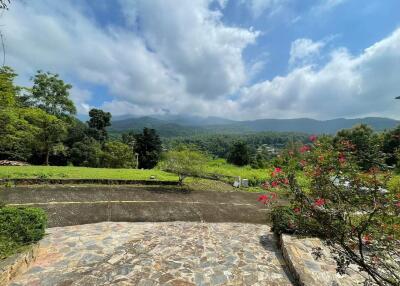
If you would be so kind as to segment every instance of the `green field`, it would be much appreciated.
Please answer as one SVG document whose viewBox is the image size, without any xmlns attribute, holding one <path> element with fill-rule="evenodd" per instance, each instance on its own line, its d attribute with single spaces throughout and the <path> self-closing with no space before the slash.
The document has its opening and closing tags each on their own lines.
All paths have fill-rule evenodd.
<svg viewBox="0 0 400 286">
<path fill-rule="evenodd" d="M 222 175 L 230 177 L 235 177 L 240 176 L 243 180 L 243 178 L 251 180 L 255 180 L 260 181 L 266 180 L 269 176 L 272 170 L 262 169 L 254 169 L 249 166 L 239 167 L 228 163 L 223 159 L 217 159 L 215 160 L 211 160 L 206 164 L 205 168 L 205 172 L 209 174 L 215 174 Z"/>
<path fill-rule="evenodd" d="M 173 174 L 162 171 L 156 168 L 149 170 L 125 169 L 95 168 L 64 166 L 0 166 L 0 179 L 25 178 L 42 178 L 65 179 L 115 179 L 146 180 L 150 178 L 150 176 L 154 176 L 159 180 L 177 180 L 177 176 Z M 252 180 L 266 180 L 271 170 L 259 169 L 253 169 L 249 166 L 239 167 L 229 164 L 224 159 L 219 159 L 217 160 L 209 160 L 205 166 L 204 172 L 211 175 L 213 174 L 226 176 L 229 177 L 235 177 L 240 176 Z"/>
<path fill-rule="evenodd" d="M 177 180 L 177 176 L 173 174 L 161 171 L 156 169 L 148 170 L 126 169 L 91 168 L 81 167 L 57 166 L 0 166 L 0 179 L 27 178 L 42 178 L 65 179 L 114 179 L 137 180 L 148 180 L 151 176 L 155 176 L 157 180 L 167 181 L 172 180 Z"/>
</svg>

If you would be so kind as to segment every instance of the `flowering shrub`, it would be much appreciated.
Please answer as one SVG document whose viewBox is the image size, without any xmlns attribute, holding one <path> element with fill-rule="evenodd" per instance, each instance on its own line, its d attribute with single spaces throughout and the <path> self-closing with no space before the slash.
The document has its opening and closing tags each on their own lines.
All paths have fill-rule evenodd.
<svg viewBox="0 0 400 286">
<path fill-rule="evenodd" d="M 275 169 L 271 175 L 271 180 L 264 184 L 268 194 L 260 200 L 265 203 L 271 203 L 273 188 L 285 188 L 292 193 L 291 211 L 284 209 L 276 209 L 273 213 L 274 230 L 280 232 L 293 232 L 317 236 L 324 240 L 331 249 L 338 263 L 338 272 L 344 274 L 350 263 L 354 263 L 369 275 L 368 282 L 372 282 L 378 285 L 400 285 L 400 189 L 394 189 L 386 190 L 387 183 L 390 178 L 390 173 L 375 165 L 367 171 L 362 170 L 358 163 L 361 155 L 351 143 L 344 141 L 339 144 L 333 144 L 329 138 L 320 138 L 313 137 L 309 139 L 314 143 L 299 148 L 298 152 L 285 152 L 281 159 L 282 163 L 280 167 Z M 307 177 L 310 185 L 305 188 L 297 183 L 296 174 L 300 168 Z M 281 221 L 276 225 L 279 216 L 289 219 L 284 223 Z"/>
</svg>

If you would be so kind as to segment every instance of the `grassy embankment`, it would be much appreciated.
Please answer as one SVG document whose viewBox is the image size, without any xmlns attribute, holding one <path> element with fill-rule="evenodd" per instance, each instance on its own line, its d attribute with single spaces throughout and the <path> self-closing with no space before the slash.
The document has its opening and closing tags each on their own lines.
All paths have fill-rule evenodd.
<svg viewBox="0 0 400 286">
<path fill-rule="evenodd" d="M 27 178 L 37 178 L 68 179 L 115 179 L 138 180 L 148 180 L 151 176 L 155 176 L 157 180 L 166 181 L 173 181 L 177 180 L 177 175 L 162 171 L 156 168 L 151 170 L 121 169 L 94 168 L 63 166 L 0 166 L 0 179 Z M 226 177 L 221 177 L 222 182 L 231 183 L 234 177 L 238 176 L 249 179 L 252 183 L 262 182 L 266 180 L 270 171 L 262 169 L 253 169 L 249 166 L 239 167 L 229 164 L 222 159 L 208 161 L 204 168 L 204 172 L 211 175 L 228 176 Z M 222 191 L 233 190 L 232 186 L 214 180 L 187 178 L 184 182 L 194 189 L 200 189 Z M 251 187 L 245 190 L 247 191 L 260 192 L 260 188 Z"/>
<path fill-rule="evenodd" d="M 159 180 L 177 180 L 177 175 L 162 171 L 156 168 L 149 170 L 125 169 L 94 168 L 61 166 L 0 166 L 0 178 L 7 178 L 11 179 L 16 178 L 42 178 L 65 179 L 117 179 L 146 180 L 150 178 L 150 176 L 154 176 Z M 240 176 L 251 180 L 257 180 L 261 181 L 267 178 L 267 170 L 252 169 L 250 166 L 239 167 L 229 164 L 224 160 L 212 160 L 207 163 L 204 169 L 205 173 L 210 174 L 223 175 L 221 176 L 234 177 Z"/>
<path fill-rule="evenodd" d="M 41 178 L 64 179 L 114 179 L 137 180 L 148 180 L 151 176 L 155 176 L 157 180 L 166 181 L 173 180 L 177 180 L 177 176 L 173 174 L 161 171 L 156 169 L 148 170 L 126 169 L 91 168 L 81 167 L 59 166 L 0 166 L 0 178 L 14 179 L 15 178 Z"/>
</svg>

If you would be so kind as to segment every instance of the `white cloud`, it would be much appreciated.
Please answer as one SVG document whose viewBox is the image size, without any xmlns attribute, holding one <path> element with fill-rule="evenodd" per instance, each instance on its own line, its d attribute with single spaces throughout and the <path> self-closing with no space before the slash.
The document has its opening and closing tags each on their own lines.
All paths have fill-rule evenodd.
<svg viewBox="0 0 400 286">
<path fill-rule="evenodd" d="M 324 66 L 319 68 L 315 65 L 296 68 L 285 76 L 265 81 L 243 89 L 238 105 L 242 107 L 242 115 L 247 118 L 256 114 L 260 117 L 274 117 L 279 118 L 300 117 L 323 118 L 369 116 L 386 116 L 399 118 L 400 104 L 393 99 L 399 95 L 400 85 L 400 29 L 396 29 L 393 34 L 371 46 L 358 56 L 353 56 L 345 49 L 337 49 L 331 54 L 331 58 Z"/>
<path fill-rule="evenodd" d="M 199 110 L 192 104 L 204 99 L 211 100 L 236 92 L 247 80 L 246 66 L 242 58 L 242 52 L 250 44 L 255 42 L 258 32 L 246 29 L 226 26 L 221 21 L 221 12 L 209 10 L 209 0 L 177 1 L 122 1 L 127 21 L 131 25 L 129 29 L 115 26 L 101 27 L 91 18 L 86 16 L 83 10 L 67 1 L 56 1 L 45 0 L 32 2 L 14 2 L 11 10 L 4 14 L 3 23 L 6 36 L 8 64 L 12 65 L 26 79 L 39 68 L 59 73 L 64 77 L 70 78 L 77 82 L 83 82 L 105 86 L 113 97 L 113 107 L 118 102 L 127 102 L 126 110 L 135 110 L 131 106 L 153 111 L 166 109 L 178 112 Z M 140 21 L 140 33 L 135 25 Z M 124 110 L 124 105 L 119 104 L 120 112 Z M 82 104 L 75 98 L 76 103 Z M 93 93 L 92 98 L 97 98 Z"/>
<path fill-rule="evenodd" d="M 79 114 L 87 114 L 92 107 L 88 102 L 92 99 L 92 94 L 89 90 L 83 89 L 77 87 L 73 87 L 70 92 L 71 99 L 73 100 L 76 106 L 78 115 Z"/>
<path fill-rule="evenodd" d="M 287 4 L 288 0 L 243 0 L 240 2 L 247 5 L 247 6 L 254 18 L 258 18 L 259 17 L 266 11 L 268 12 L 268 15 L 273 15 L 280 11 Z"/>
<path fill-rule="evenodd" d="M 340 5 L 344 3 L 349 0 L 319 0 L 320 2 L 320 3 L 313 7 L 312 12 L 317 14 L 326 12 L 331 10 Z"/>
<path fill-rule="evenodd" d="M 320 54 L 320 50 L 326 45 L 323 41 L 314 42 L 310 39 L 305 38 L 301 38 L 292 42 L 290 52 L 289 66 L 299 65 L 303 65 L 308 63 L 314 60 Z"/>
<path fill-rule="evenodd" d="M 236 119 L 307 117 L 321 118 L 346 117 L 373 115 L 399 117 L 400 103 L 393 100 L 400 89 L 400 29 L 365 50 L 359 55 L 352 55 L 345 48 L 333 51 L 324 65 L 314 63 L 319 56 L 326 58 L 321 49 L 329 40 L 314 42 L 309 39 L 299 39 L 293 43 L 291 53 L 293 65 L 288 74 L 248 86 L 249 80 L 261 70 L 269 68 L 267 58 L 254 59 L 245 63 L 242 54 L 245 48 L 256 41 L 258 32 L 248 29 L 228 26 L 222 22 L 220 10 L 209 10 L 210 0 L 187 0 L 122 1 L 128 27 L 101 26 L 70 1 L 16 1 L 0 20 L 6 37 L 7 63 L 15 68 L 24 82 L 39 69 L 60 73 L 62 77 L 76 83 L 72 95 L 80 113 L 85 113 L 93 102 L 117 115 L 127 114 L 142 115 L 165 112 L 223 116 Z M 110 99 L 96 99 L 97 95 L 93 90 L 80 88 L 79 83 L 83 86 L 101 86 L 109 90 Z"/>
<path fill-rule="evenodd" d="M 136 12 L 137 21 L 140 25 L 141 31 L 150 49 L 154 51 L 163 63 L 174 72 L 176 77 L 180 79 L 189 93 L 207 98 L 213 98 L 231 93 L 238 89 L 246 80 L 246 70 L 241 55 L 244 48 L 255 41 L 259 32 L 224 26 L 220 20 L 222 15 L 216 11 L 210 11 L 208 7 L 209 1 L 201 0 L 194 0 L 190 1 L 182 0 L 170 2 L 162 0 L 144 1 L 129 1 Z M 174 2 L 173 9 L 170 4 Z M 158 17 L 161 13 L 163 17 Z"/>
</svg>

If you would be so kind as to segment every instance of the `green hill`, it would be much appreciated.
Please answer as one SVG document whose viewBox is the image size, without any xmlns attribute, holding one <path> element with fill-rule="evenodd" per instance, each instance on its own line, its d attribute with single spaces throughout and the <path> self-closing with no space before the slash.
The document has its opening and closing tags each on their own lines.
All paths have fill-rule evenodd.
<svg viewBox="0 0 400 286">
<path fill-rule="evenodd" d="M 374 117 L 351 119 L 347 119 L 341 118 L 323 121 L 306 118 L 288 119 L 263 119 L 248 121 L 237 121 L 229 120 L 217 117 L 209 117 L 202 119 L 198 117 L 172 116 L 163 116 L 158 118 L 147 116 L 145 117 L 131 118 L 113 121 L 112 125 L 109 129 L 111 133 L 119 133 L 131 130 L 136 132 L 141 131 L 144 127 L 156 129 L 159 134 L 163 137 L 189 136 L 207 134 L 240 134 L 271 131 L 276 132 L 296 132 L 312 134 L 333 134 L 342 129 L 350 128 L 358 124 L 364 123 L 370 126 L 377 131 L 381 131 L 393 128 L 399 124 L 399 121 L 387 118 Z"/>
</svg>

